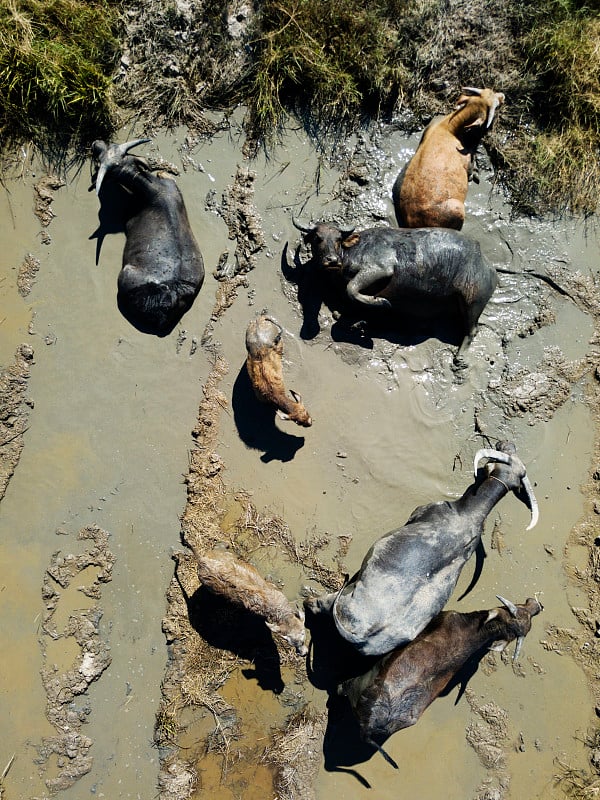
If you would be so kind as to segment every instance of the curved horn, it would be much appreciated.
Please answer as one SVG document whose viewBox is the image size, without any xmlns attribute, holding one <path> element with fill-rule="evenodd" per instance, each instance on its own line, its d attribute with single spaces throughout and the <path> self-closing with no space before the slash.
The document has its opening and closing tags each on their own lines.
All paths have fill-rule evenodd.
<svg viewBox="0 0 600 800">
<path fill-rule="evenodd" d="M 148 138 L 140 138 L 118 145 L 110 145 L 102 155 L 102 162 L 99 167 L 95 183 L 96 194 L 98 195 L 104 179 L 109 168 L 118 164 L 123 157 L 127 154 L 129 150 L 141 144 L 152 141 Z"/>
<path fill-rule="evenodd" d="M 504 95 L 500 94 L 494 95 L 494 100 L 492 104 L 489 109 L 486 122 L 486 129 L 490 128 L 494 118 L 497 109 L 504 99 Z"/>
<path fill-rule="evenodd" d="M 474 475 L 477 476 L 478 466 L 480 459 L 486 458 L 506 464 L 511 463 L 511 456 L 501 451 L 487 448 L 484 448 L 477 451 L 474 458 Z"/>
<path fill-rule="evenodd" d="M 516 661 L 521 651 L 522 645 L 524 640 L 524 636 L 521 636 L 517 637 L 517 642 L 515 647 L 515 651 L 513 657 L 513 661 Z"/>
<path fill-rule="evenodd" d="M 539 517 L 539 507 L 533 491 L 531 483 L 526 474 L 522 479 L 522 485 L 528 500 L 531 513 L 531 520 L 526 530 L 531 530 L 537 524 Z"/>
<path fill-rule="evenodd" d="M 294 216 L 292 216 L 292 223 L 295 228 L 306 234 L 307 234 L 314 230 L 314 226 L 307 226 L 296 220 Z"/>
<path fill-rule="evenodd" d="M 513 617 L 517 618 L 517 608 L 515 604 L 510 601 L 499 595 L 496 595 L 497 599 L 504 605 Z"/>
<path fill-rule="evenodd" d="M 123 156 L 127 154 L 129 150 L 133 148 L 142 144 L 150 142 L 152 140 L 149 138 L 139 138 L 117 146 L 117 148 L 119 155 Z"/>
<path fill-rule="evenodd" d="M 107 163 L 103 162 L 100 166 L 96 177 L 95 188 L 96 194 L 99 195 L 100 189 L 108 168 Z"/>
<path fill-rule="evenodd" d="M 475 87 L 463 87 L 462 86 L 461 91 L 463 94 L 467 94 L 475 96 L 481 96 L 483 92 L 483 90 Z"/>
</svg>

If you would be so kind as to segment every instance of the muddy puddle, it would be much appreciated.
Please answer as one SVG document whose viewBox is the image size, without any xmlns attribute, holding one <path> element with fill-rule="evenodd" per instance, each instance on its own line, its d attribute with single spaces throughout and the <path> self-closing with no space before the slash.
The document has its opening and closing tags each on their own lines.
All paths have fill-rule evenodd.
<svg viewBox="0 0 600 800">
<path fill-rule="evenodd" d="M 566 795 L 554 778 L 562 764 L 586 770 L 589 753 L 583 743 L 594 716 L 594 696 L 573 649 L 598 647 L 571 609 L 588 606 L 585 584 L 572 578 L 587 569 L 587 542 L 566 547 L 572 530 L 582 517 L 594 449 L 594 418 L 588 402 L 597 356 L 598 239 L 580 222 L 513 219 L 483 160 L 480 185 L 470 187 L 465 232 L 477 238 L 495 266 L 518 273 L 528 270 L 549 276 L 567 295 L 532 275 L 500 274 L 500 286 L 484 313 L 463 383 L 450 370 L 457 337 L 441 328 L 432 339 L 413 334 L 350 341 L 325 306 L 307 322 L 297 301 L 293 256 L 307 260 L 290 215 L 392 225 L 391 184 L 418 140 L 384 128 L 348 141 L 333 160 L 318 156 L 300 132 L 290 131 L 268 159 L 243 160 L 243 138 L 235 127 L 206 143 L 184 133 L 156 136 L 146 153 L 173 162 L 206 266 L 206 282 L 192 309 L 172 334 L 162 340 L 134 330 L 116 309 L 116 282 L 123 246 L 122 233 L 105 236 L 97 259 L 98 202 L 85 167 L 52 192 L 53 219 L 45 226 L 33 213 L 35 185 L 46 172 L 26 159 L 2 192 L 3 244 L 0 279 L 1 363 L 7 369 L 22 343 L 33 348 L 23 452 L 0 505 L 0 596 L 4 645 L 0 668 L 4 733 L 0 769 L 16 754 L 5 781 L 5 798 L 44 798 L 60 787 L 62 797 L 148 798 L 157 796 L 158 769 L 177 765 L 177 777 L 163 782 L 161 796 L 233 798 L 295 797 L 402 798 L 560 798 Z M 387 750 L 400 766 L 399 772 L 358 745 L 343 714 L 327 714 L 327 693 L 307 680 L 303 661 L 266 642 L 277 669 L 215 647 L 224 679 L 203 698 L 193 694 L 192 676 L 177 676 L 178 641 L 190 642 L 198 630 L 174 631 L 168 650 L 161 622 L 181 600 L 171 553 L 182 550 L 180 519 L 212 484 L 186 480 L 193 453 L 215 452 L 219 484 L 211 535 L 235 541 L 234 524 L 246 514 L 258 514 L 242 536 L 246 554 L 293 599 L 323 590 L 323 582 L 356 569 L 373 540 L 404 521 L 418 504 L 459 496 L 472 481 L 472 458 L 486 438 L 515 440 L 540 502 L 540 523 L 527 533 L 528 511 L 510 494 L 494 509 L 486 525 L 484 571 L 470 595 L 459 601 L 473 574 L 467 567 L 448 607 L 464 611 L 495 606 L 498 593 L 520 602 L 537 593 L 545 609 L 534 621 L 518 665 L 497 655 L 485 658 L 457 705 L 457 689 L 433 703 L 416 726 L 388 739 Z M 315 423 L 305 430 L 265 415 L 247 394 L 244 335 L 249 318 L 266 306 L 284 326 L 286 384 L 299 391 Z M 80 743 L 80 776 L 71 774 L 74 757 L 66 742 L 48 747 L 61 734 L 46 716 L 48 694 L 42 671 L 65 677 L 68 734 Z M 191 435 L 218 361 L 210 442 Z M 214 315 L 215 295 L 229 286 L 212 275 L 222 265 L 247 270 Z M 283 521 L 288 545 L 254 542 L 249 530 L 269 527 L 264 519 Z M 28 293 L 19 293 L 18 270 L 29 254 L 38 261 Z M 248 234 L 235 239 L 235 210 L 245 208 Z M 109 534 L 102 548 L 80 534 L 96 527 Z M 90 679 L 84 693 L 73 692 L 72 671 Z M 72 566 L 68 581 L 54 578 L 57 561 Z M 164 728 L 160 749 L 152 741 L 158 712 Z M 177 691 L 185 679 L 191 703 L 182 709 Z M 304 731 L 300 754 L 289 744 Z M 309 550 L 324 570 L 307 566 Z M 272 752 L 284 753 L 288 774 Z M 287 739 L 276 738 L 294 720 Z"/>
</svg>

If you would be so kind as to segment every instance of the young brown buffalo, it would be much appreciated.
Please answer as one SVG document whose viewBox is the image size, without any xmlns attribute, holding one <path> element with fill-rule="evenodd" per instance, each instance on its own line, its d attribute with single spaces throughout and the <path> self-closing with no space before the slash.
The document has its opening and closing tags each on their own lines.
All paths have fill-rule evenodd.
<svg viewBox="0 0 600 800">
<path fill-rule="evenodd" d="M 282 334 L 283 330 L 281 326 L 265 309 L 249 323 L 246 331 L 247 369 L 255 394 L 260 401 L 271 404 L 277 409 L 277 414 L 281 419 L 295 421 L 299 426 L 307 427 L 312 425 L 312 420 L 302 401 L 301 395 L 292 390 L 287 392 L 283 380 L 282 365 L 283 345 Z"/>
<path fill-rule="evenodd" d="M 298 655 L 306 655 L 304 617 L 303 610 L 292 604 L 281 591 L 265 580 L 252 565 L 239 559 L 232 553 L 226 550 L 216 549 L 203 553 L 197 547 L 192 547 L 198 566 L 198 576 L 202 584 L 211 592 L 224 597 L 231 602 L 241 606 L 263 619 L 270 630 L 279 635 L 295 648 Z"/>
</svg>

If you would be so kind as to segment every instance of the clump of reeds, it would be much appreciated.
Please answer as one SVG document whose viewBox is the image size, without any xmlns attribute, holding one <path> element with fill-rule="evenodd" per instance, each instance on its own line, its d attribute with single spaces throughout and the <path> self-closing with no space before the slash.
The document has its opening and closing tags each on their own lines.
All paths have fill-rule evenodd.
<svg viewBox="0 0 600 800">
<path fill-rule="evenodd" d="M 68 143 L 74 139 L 105 135 L 112 128 L 111 75 L 119 53 L 116 4 L 102 0 L 0 0 L 0 131 L 6 143 L 31 138 L 38 141 L 49 136 Z"/>
<path fill-rule="evenodd" d="M 531 29 L 521 40 L 527 59 L 525 68 L 535 76 L 533 95 L 540 132 L 530 142 L 525 156 L 530 160 L 534 182 L 548 206 L 586 214 L 597 210 L 600 174 L 600 12 L 589 7 L 578 8 L 577 3 L 548 0 L 535 8 L 531 18 Z"/>
<path fill-rule="evenodd" d="M 375 116 L 384 111 L 390 111 L 401 94 L 407 73 L 397 54 L 397 30 L 394 20 L 401 13 L 404 3 L 376 0 L 367 4 L 351 0 L 293 0 L 286 2 L 263 0 L 253 43 L 255 58 L 249 89 L 249 103 L 252 127 L 257 134 L 268 137 L 281 124 L 286 111 L 292 110 L 312 124 L 328 127 L 328 123 L 342 124 L 356 121 L 363 115 Z"/>
</svg>

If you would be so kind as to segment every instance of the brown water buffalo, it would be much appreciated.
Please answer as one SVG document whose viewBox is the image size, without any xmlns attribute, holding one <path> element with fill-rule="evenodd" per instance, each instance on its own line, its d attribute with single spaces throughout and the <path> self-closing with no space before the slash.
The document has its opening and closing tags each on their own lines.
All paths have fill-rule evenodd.
<svg viewBox="0 0 600 800">
<path fill-rule="evenodd" d="M 232 553 L 224 549 L 214 549 L 204 553 L 196 547 L 192 547 L 198 566 L 198 576 L 202 584 L 210 591 L 225 598 L 229 601 L 241 606 L 264 620 L 267 627 L 294 647 L 299 655 L 306 655 L 304 617 L 303 610 L 290 602 L 280 590 L 266 581 L 252 565 L 239 559 Z"/>
<path fill-rule="evenodd" d="M 307 427 L 312 425 L 312 420 L 302 401 L 301 396 L 293 390 L 286 391 L 283 379 L 282 366 L 283 344 L 282 334 L 283 330 L 281 326 L 265 309 L 248 324 L 246 332 L 246 343 L 247 355 L 246 366 L 255 394 L 260 401 L 273 405 L 281 419 L 295 421 L 299 426 Z"/>
<path fill-rule="evenodd" d="M 523 605 L 517 605 L 499 596 L 504 607 L 466 613 L 450 611 L 440 613 L 413 641 L 383 657 L 367 673 L 340 684 L 338 692 L 347 696 L 358 720 L 362 739 L 377 748 L 393 767 L 398 766 L 379 744 L 395 732 L 415 724 L 429 705 L 435 700 L 469 659 L 484 648 L 501 651 L 513 640 L 517 640 L 514 659 L 518 657 L 523 639 L 531 629 L 531 618 L 542 610 L 542 605 L 535 599 L 529 597 Z"/>
<path fill-rule="evenodd" d="M 484 135 L 489 131 L 497 109 L 504 101 L 504 94 L 492 90 L 469 87 L 463 89 L 453 112 L 446 116 L 434 119 L 425 130 L 414 156 L 396 180 L 392 192 L 396 217 L 400 227 L 443 227 L 461 230 L 465 218 L 465 202 L 469 181 L 473 175 L 475 153 Z"/>
</svg>

